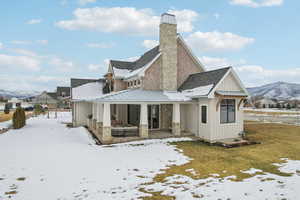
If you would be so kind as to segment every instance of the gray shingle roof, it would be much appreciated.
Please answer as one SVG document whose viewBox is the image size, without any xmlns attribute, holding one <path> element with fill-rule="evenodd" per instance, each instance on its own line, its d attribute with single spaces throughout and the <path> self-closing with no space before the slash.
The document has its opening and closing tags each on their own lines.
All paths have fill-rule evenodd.
<svg viewBox="0 0 300 200">
<path fill-rule="evenodd" d="M 64 93 L 64 97 L 65 96 L 70 96 L 70 87 L 59 87 L 61 86 L 57 87 L 57 96 L 63 96 L 62 94 Z"/>
<path fill-rule="evenodd" d="M 156 46 L 142 55 L 139 59 L 133 62 L 121 61 L 115 60 L 111 60 L 110 62 L 113 68 L 114 67 L 120 69 L 126 69 L 132 71 L 133 71 L 142 67 L 153 60 L 159 53 L 159 46 Z"/>
<path fill-rule="evenodd" d="M 214 90 L 213 89 L 224 76 L 231 67 L 225 67 L 227 68 L 223 68 L 209 71 L 193 74 L 190 75 L 183 83 L 178 89 L 180 91 L 191 89 L 198 87 L 205 86 L 213 84 L 215 86 L 210 90 Z"/>
<path fill-rule="evenodd" d="M 54 99 L 57 99 L 57 93 L 55 92 L 47 92 L 47 95 Z"/>
<path fill-rule="evenodd" d="M 102 79 L 85 79 L 71 78 L 71 88 L 74 88 L 88 83 L 95 82 L 100 82 L 100 81 L 104 82 L 106 80 Z"/>
</svg>

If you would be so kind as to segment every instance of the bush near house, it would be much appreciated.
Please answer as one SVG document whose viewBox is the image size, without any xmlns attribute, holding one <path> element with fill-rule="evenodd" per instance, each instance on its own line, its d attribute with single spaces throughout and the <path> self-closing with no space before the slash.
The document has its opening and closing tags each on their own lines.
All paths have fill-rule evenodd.
<svg viewBox="0 0 300 200">
<path fill-rule="evenodd" d="M 24 109 L 19 105 L 18 105 L 16 110 L 13 115 L 13 128 L 15 129 L 19 129 L 25 126 L 26 124 L 26 117 Z"/>
<path fill-rule="evenodd" d="M 45 112 L 43 108 L 40 104 L 35 104 L 34 107 L 34 113 L 35 115 L 39 115 Z"/>
</svg>

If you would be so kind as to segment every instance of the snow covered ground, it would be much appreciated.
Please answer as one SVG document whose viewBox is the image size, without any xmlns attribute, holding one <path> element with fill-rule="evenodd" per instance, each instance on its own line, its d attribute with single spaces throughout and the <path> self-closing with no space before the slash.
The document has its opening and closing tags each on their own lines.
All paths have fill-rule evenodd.
<svg viewBox="0 0 300 200">
<path fill-rule="evenodd" d="M 149 140 L 142 142 L 134 142 L 110 146 L 97 146 L 89 136 L 84 128 L 67 128 L 62 122 L 70 121 L 70 117 L 69 113 L 60 113 L 58 119 L 48 119 L 44 116 L 28 120 L 26 127 L 20 130 L 11 130 L 4 134 L 0 135 L 0 199 L 7 199 L 9 195 L 4 193 L 16 191 L 17 193 L 11 195 L 11 199 L 27 200 L 42 199 L 46 200 L 61 199 L 134 199 L 145 194 L 138 191 L 139 184 L 151 181 L 154 176 L 169 165 L 180 165 L 190 161 L 187 157 L 178 152 L 175 147 L 166 143 L 169 141 L 175 141 L 179 139 L 153 140 Z M 183 140 L 189 140 L 189 138 L 184 138 Z"/>
<path fill-rule="evenodd" d="M 272 174 L 258 175 L 240 182 L 232 182 L 229 177 L 223 180 L 214 175 L 210 178 L 195 180 L 187 176 L 175 175 L 168 178 L 167 182 L 148 185 L 141 184 L 151 182 L 154 176 L 170 165 L 183 165 L 191 159 L 185 156 L 173 146 L 167 143 L 170 141 L 189 140 L 189 138 L 156 140 L 148 140 L 114 145 L 96 146 L 84 128 L 67 128 L 63 122 L 70 122 L 70 113 L 59 113 L 58 119 L 54 119 L 53 114 L 49 120 L 44 116 L 28 120 L 26 127 L 20 130 L 11 130 L 0 136 L 0 199 L 8 199 L 29 200 L 41 199 L 46 200 L 58 199 L 63 200 L 126 199 L 135 199 L 148 195 L 139 191 L 140 187 L 150 191 L 161 191 L 165 194 L 175 196 L 179 199 L 197 199 L 202 196 L 206 199 L 296 199 L 300 194 L 299 189 L 300 181 L 300 161 L 287 160 L 280 169 L 284 172 L 294 173 L 291 177 L 283 177 Z M 260 169 L 245 169 L 244 173 L 254 173 Z M 192 175 L 196 172 L 192 169 L 188 169 Z"/>
<path fill-rule="evenodd" d="M 284 177 L 267 173 L 263 175 L 257 175 L 239 182 L 229 180 L 234 177 L 228 177 L 224 179 L 218 178 L 216 174 L 209 178 L 196 180 L 189 177 L 188 176 L 176 175 L 167 178 L 167 181 L 163 183 L 158 183 L 145 186 L 146 191 L 160 192 L 161 190 L 163 195 L 167 195 L 174 196 L 178 199 L 182 200 L 197 199 L 214 200 L 218 199 L 223 200 L 262 200 L 282 200 L 286 199 L 294 200 L 299 199 L 300 193 L 299 189 L 300 183 L 300 161 L 286 160 L 288 162 L 280 166 L 280 171 L 294 174 L 290 177 Z M 262 171 L 255 169 L 251 169 L 251 170 L 243 172 L 251 174 Z"/>
</svg>

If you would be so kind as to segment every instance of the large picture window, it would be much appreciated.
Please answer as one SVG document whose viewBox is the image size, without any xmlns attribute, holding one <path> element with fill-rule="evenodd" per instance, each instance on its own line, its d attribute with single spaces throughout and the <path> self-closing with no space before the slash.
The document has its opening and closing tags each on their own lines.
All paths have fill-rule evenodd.
<svg viewBox="0 0 300 200">
<path fill-rule="evenodd" d="M 223 123 L 235 123 L 235 114 L 236 110 L 235 105 L 235 100 L 233 99 L 224 99 L 221 101 L 220 108 L 220 122 Z"/>
</svg>

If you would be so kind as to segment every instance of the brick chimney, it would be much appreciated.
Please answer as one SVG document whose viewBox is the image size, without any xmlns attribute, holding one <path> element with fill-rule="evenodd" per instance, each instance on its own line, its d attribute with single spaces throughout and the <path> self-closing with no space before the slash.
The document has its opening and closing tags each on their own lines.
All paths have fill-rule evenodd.
<svg viewBox="0 0 300 200">
<path fill-rule="evenodd" d="M 160 52 L 162 53 L 161 76 L 161 88 L 162 90 L 171 91 L 176 91 L 177 89 L 177 24 L 175 15 L 167 14 L 169 13 L 165 13 L 161 15 L 160 30 L 159 38 L 160 44 Z"/>
</svg>

